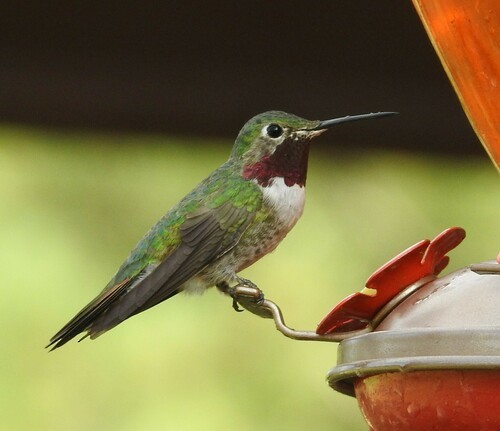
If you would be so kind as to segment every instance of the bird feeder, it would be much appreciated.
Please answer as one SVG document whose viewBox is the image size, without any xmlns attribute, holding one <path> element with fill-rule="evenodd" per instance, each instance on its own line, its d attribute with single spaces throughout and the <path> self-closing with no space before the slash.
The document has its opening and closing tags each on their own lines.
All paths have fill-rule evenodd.
<svg viewBox="0 0 500 431">
<path fill-rule="evenodd" d="M 273 318 L 279 331 L 291 339 L 339 342 L 337 364 L 327 375 L 328 384 L 337 392 L 356 397 L 365 418 L 374 431 L 443 429 L 450 430 L 500 430 L 500 424 L 500 283 L 500 262 L 490 261 L 471 265 L 439 278 L 438 274 L 445 268 L 450 259 L 445 255 L 465 238 L 465 230 L 455 227 L 446 230 L 431 241 L 423 240 L 404 251 L 379 269 L 368 279 L 365 289 L 344 299 L 322 320 L 315 331 L 297 331 L 286 326 L 280 308 L 267 298 L 249 310 L 261 316 Z M 242 287 L 237 289 L 239 295 L 252 297 L 252 288 Z"/>
<path fill-rule="evenodd" d="M 426 430 L 435 429 L 458 430 L 500 430 L 500 299 L 500 264 L 493 261 L 471 265 L 440 278 L 435 277 L 447 262 L 446 249 L 455 246 L 462 235 L 462 229 L 453 228 L 446 231 L 431 242 L 425 241 L 417 244 L 385 265 L 368 280 L 367 285 L 387 298 L 387 302 L 378 310 L 369 308 L 370 299 L 365 293 L 355 294 L 337 306 L 320 324 L 318 331 L 323 334 L 335 334 L 353 326 L 371 325 L 372 332 L 346 339 L 339 344 L 337 365 L 328 373 L 328 383 L 334 389 L 342 393 L 355 396 L 367 421 L 374 430 Z"/>
</svg>

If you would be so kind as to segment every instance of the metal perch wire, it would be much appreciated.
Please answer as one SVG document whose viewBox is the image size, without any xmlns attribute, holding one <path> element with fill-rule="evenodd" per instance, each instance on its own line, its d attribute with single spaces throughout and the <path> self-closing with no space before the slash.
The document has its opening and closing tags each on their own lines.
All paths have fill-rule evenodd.
<svg viewBox="0 0 500 431">
<path fill-rule="evenodd" d="M 276 328 L 279 331 L 286 337 L 297 340 L 312 341 L 339 342 L 345 339 L 356 335 L 360 335 L 372 331 L 371 325 L 360 330 L 350 331 L 321 335 L 313 331 L 303 330 L 296 330 L 286 325 L 282 312 L 279 306 L 271 300 L 263 299 L 255 303 L 255 299 L 262 295 L 261 291 L 257 288 L 239 285 L 234 288 L 233 292 L 236 297 L 239 304 L 247 310 L 261 317 L 270 318 L 274 320 Z"/>
</svg>

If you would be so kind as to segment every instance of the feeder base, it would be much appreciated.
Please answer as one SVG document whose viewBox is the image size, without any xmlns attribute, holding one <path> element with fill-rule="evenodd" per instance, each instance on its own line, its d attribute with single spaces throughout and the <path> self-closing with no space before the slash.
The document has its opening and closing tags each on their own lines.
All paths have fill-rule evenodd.
<svg viewBox="0 0 500 431">
<path fill-rule="evenodd" d="M 463 431 L 500 431 L 500 371 L 492 370 L 437 370 L 431 371 L 399 372 L 375 375 L 357 379 L 354 384 L 356 397 L 365 418 L 374 431 L 428 431 L 432 430 Z"/>
</svg>

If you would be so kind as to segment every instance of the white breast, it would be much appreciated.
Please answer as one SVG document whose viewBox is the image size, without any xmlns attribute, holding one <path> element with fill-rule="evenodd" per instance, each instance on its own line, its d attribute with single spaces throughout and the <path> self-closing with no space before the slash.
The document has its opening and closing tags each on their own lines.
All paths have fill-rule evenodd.
<svg viewBox="0 0 500 431">
<path fill-rule="evenodd" d="M 267 187 L 262 187 L 264 202 L 276 211 L 281 222 L 286 226 L 293 227 L 302 214 L 303 212 L 305 201 L 305 187 L 297 184 L 290 186 L 286 185 L 283 177 L 276 177 L 271 179 Z"/>
</svg>

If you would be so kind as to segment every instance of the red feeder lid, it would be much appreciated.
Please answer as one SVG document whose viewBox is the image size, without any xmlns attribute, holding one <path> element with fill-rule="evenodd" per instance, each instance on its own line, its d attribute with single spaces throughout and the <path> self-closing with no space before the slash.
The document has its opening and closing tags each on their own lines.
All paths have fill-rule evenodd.
<svg viewBox="0 0 500 431">
<path fill-rule="evenodd" d="M 342 332 L 362 330 L 370 325 L 374 327 L 384 317 L 379 314 L 383 310 L 385 315 L 408 295 L 420 286 L 434 278 L 447 266 L 449 259 L 446 254 L 460 243 L 465 237 L 465 230 L 456 226 L 444 231 L 431 241 L 423 240 L 401 253 L 373 273 L 366 283 L 366 290 L 350 295 L 333 308 L 317 327 L 316 333 L 322 335 Z M 412 284 L 414 289 L 407 289 Z M 407 290 L 407 295 L 400 294 Z"/>
</svg>

